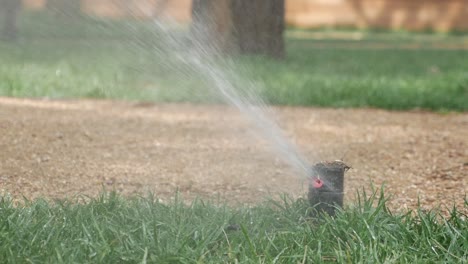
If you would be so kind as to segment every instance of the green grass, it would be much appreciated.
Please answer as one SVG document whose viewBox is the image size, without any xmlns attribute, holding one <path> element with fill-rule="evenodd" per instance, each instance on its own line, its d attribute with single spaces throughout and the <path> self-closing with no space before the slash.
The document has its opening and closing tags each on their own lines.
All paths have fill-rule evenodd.
<svg viewBox="0 0 468 264">
<path fill-rule="evenodd" d="M 359 50 L 313 49 L 310 45 L 310 40 L 289 41 L 289 58 L 283 63 L 263 61 L 261 68 L 253 63 L 245 63 L 252 68 L 252 77 L 262 81 L 267 88 L 264 92 L 271 102 L 278 104 L 331 106 L 336 107 L 375 107 L 389 109 L 403 109 L 420 108 L 438 110 L 448 109 L 464 111 L 468 109 L 468 51 L 416 50 Z M 431 73 L 431 68 L 440 69 L 435 73 Z M 267 74 L 274 72 L 273 78 Z"/>
<path fill-rule="evenodd" d="M 427 109 L 439 111 L 468 111 L 468 51 L 426 48 L 415 50 L 406 50 L 397 47 L 410 43 L 427 44 L 429 40 L 444 43 L 444 36 L 427 34 L 387 33 L 367 33 L 361 41 L 334 39 L 300 39 L 293 37 L 286 37 L 288 57 L 283 61 L 276 61 L 260 57 L 238 57 L 234 59 L 235 71 L 241 78 L 234 78 L 236 86 L 245 86 L 244 79 L 258 84 L 257 91 L 271 104 L 335 107 L 373 107 L 389 109 Z M 56 18 L 42 14 L 26 14 L 23 19 L 20 43 L 0 43 L 0 95 L 22 97 L 74 98 L 109 98 L 129 100 L 215 102 L 219 101 L 201 75 L 193 71 L 190 66 L 175 62 L 170 52 L 157 53 L 161 37 L 154 33 L 152 24 L 134 21 L 111 21 L 92 19 L 72 19 Z M 347 49 L 347 45 L 359 46 L 368 43 L 389 45 L 388 49 Z M 464 35 L 450 35 L 445 42 L 460 44 L 464 41 Z"/>
<path fill-rule="evenodd" d="M 309 217 L 312 210 L 304 199 L 293 201 L 287 198 L 279 202 L 271 200 L 253 207 L 234 208 L 224 205 L 196 200 L 187 205 L 178 197 L 167 204 L 159 202 L 154 196 L 125 198 L 113 193 L 104 193 L 98 198 L 79 203 L 67 201 L 48 202 L 44 200 L 27 201 L 16 206 L 7 198 L 1 198 L 0 203 L 0 256 L 3 263 L 320 263 L 327 262 L 350 263 L 463 263 L 468 261 L 468 225 L 465 214 L 453 209 L 449 218 L 441 217 L 434 211 L 417 210 L 415 214 L 394 214 L 385 207 L 387 201 L 382 192 L 373 194 L 366 198 L 363 192 L 357 203 L 339 211 L 335 218 L 325 217 L 321 219 Z"/>
</svg>

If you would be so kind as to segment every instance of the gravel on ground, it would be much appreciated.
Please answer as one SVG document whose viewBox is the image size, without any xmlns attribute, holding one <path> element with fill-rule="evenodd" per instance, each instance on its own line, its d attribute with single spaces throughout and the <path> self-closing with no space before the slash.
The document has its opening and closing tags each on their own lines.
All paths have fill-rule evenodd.
<svg viewBox="0 0 468 264">
<path fill-rule="evenodd" d="M 162 200 L 173 199 L 177 190 L 187 200 L 197 197 L 220 199 L 232 204 L 261 202 L 269 197 L 277 198 L 285 192 L 293 197 L 306 197 L 307 182 L 285 163 L 245 118 L 234 109 L 224 105 L 159 104 L 96 100 L 56 100 L 0 98 L 0 195 L 11 195 L 14 199 L 55 198 L 95 196 L 104 190 L 115 190 L 125 195 L 144 194 L 150 191 Z M 355 199 L 356 191 L 364 188 L 368 190 L 372 182 L 377 188 L 385 184 L 386 192 L 392 195 L 390 205 L 392 209 L 403 210 L 415 208 L 419 204 L 428 209 L 441 205 L 443 210 L 454 205 L 465 211 L 464 200 L 467 193 L 468 169 L 468 113 L 435 113 L 420 111 L 401 112 L 370 109 L 342 109 L 283 107 L 274 107 L 273 111 L 288 140 L 292 141 L 311 162 L 341 159 L 352 167 L 345 176 L 345 203 L 350 204 Z"/>
</svg>

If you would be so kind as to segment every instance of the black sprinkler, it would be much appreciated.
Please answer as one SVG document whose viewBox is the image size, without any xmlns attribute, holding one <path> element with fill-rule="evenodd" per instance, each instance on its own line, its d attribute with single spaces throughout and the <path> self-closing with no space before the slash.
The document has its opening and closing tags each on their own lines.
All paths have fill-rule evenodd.
<svg viewBox="0 0 468 264">
<path fill-rule="evenodd" d="M 311 167 L 308 198 L 310 203 L 315 209 L 317 213 L 326 213 L 331 216 L 335 216 L 335 208 L 343 206 L 344 184 L 344 174 L 350 167 L 341 161 L 335 161 L 331 162 L 320 162 Z"/>
</svg>

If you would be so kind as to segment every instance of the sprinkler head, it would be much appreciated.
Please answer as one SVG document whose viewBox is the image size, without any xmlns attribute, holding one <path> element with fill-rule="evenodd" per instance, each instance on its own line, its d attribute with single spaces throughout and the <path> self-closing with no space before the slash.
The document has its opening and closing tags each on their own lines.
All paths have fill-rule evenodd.
<svg viewBox="0 0 468 264">
<path fill-rule="evenodd" d="M 350 167 L 340 161 L 334 161 L 332 162 L 320 162 L 311 167 L 308 198 L 311 205 L 315 208 L 317 213 L 324 212 L 331 216 L 335 215 L 335 208 L 343 206 L 344 182 L 344 174 Z"/>
<path fill-rule="evenodd" d="M 323 185 L 323 181 L 321 179 L 315 178 L 317 179 L 313 180 L 313 187 L 317 189 L 322 187 Z"/>
</svg>

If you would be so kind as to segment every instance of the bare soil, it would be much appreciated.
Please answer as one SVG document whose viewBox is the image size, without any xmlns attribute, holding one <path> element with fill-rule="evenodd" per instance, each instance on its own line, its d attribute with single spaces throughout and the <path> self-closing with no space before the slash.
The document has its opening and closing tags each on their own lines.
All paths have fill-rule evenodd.
<svg viewBox="0 0 468 264">
<path fill-rule="evenodd" d="M 282 193 L 287 193 L 294 197 L 306 196 L 307 182 L 302 179 L 271 150 L 267 142 L 253 135 L 251 125 L 234 109 L 222 105 L 156 104 L 85 100 L 58 101 L 0 98 L 0 193 L 9 194 L 16 199 L 44 197 L 53 199 L 82 195 L 95 196 L 105 189 L 118 191 L 125 195 L 142 194 L 150 191 L 163 200 L 172 199 L 177 189 L 188 200 L 196 197 L 215 198 L 232 203 L 255 203 Z M 288 138 L 294 142 L 311 161 L 342 159 L 353 168 L 347 172 L 345 182 L 345 203 L 353 202 L 357 189 L 369 187 L 371 182 L 378 187 L 385 183 L 387 191 L 393 195 L 391 206 L 395 209 L 415 208 L 419 200 L 424 208 L 455 205 L 465 212 L 464 199 L 467 193 L 468 167 L 468 113 L 441 114 L 417 111 L 407 112 L 395 112 L 371 109 L 335 109 L 279 107 L 273 109 Z"/>
</svg>

